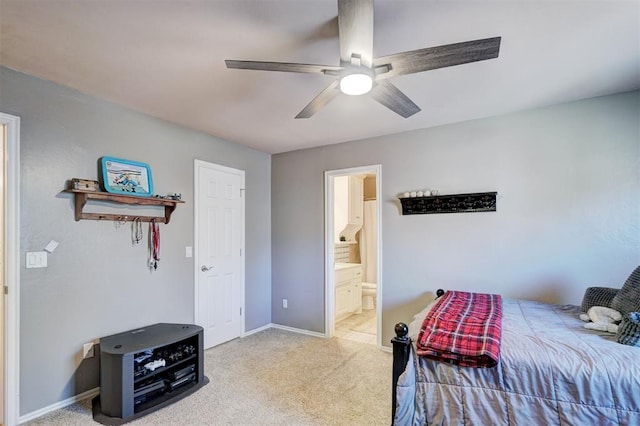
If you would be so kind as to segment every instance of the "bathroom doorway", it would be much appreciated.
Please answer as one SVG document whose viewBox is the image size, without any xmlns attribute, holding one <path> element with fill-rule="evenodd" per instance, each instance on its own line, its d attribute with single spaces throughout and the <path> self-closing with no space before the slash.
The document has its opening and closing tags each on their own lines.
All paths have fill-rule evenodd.
<svg viewBox="0 0 640 426">
<path fill-rule="evenodd" d="M 381 216 L 380 205 L 381 165 L 373 165 L 325 172 L 325 285 L 326 289 L 325 306 L 327 336 L 367 343 L 381 348 L 381 290 L 382 286 L 380 257 L 381 249 Z"/>
</svg>

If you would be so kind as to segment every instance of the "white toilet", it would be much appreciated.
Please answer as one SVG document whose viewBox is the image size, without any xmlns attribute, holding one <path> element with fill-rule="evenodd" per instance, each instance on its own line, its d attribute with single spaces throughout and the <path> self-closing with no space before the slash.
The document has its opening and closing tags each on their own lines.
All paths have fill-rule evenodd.
<svg viewBox="0 0 640 426">
<path fill-rule="evenodd" d="M 373 283 L 363 282 L 362 285 L 362 308 L 365 310 L 370 310 L 375 308 L 377 292 L 377 284 Z"/>
</svg>

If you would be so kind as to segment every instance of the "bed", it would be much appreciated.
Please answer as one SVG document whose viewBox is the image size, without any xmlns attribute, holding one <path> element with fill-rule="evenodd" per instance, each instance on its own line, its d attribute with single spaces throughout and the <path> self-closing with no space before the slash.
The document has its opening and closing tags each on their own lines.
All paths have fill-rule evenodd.
<svg viewBox="0 0 640 426">
<path fill-rule="evenodd" d="M 531 301 L 502 299 L 502 321 L 500 355 L 496 366 L 491 368 L 471 368 L 416 356 L 415 335 L 410 337 L 408 326 L 402 323 L 396 325 L 396 337 L 392 340 L 394 356 L 393 373 L 393 424 L 398 425 L 594 425 L 640 425 L 640 348 L 618 343 L 615 335 L 586 329 L 579 315 L 586 306 L 554 305 Z M 589 303 L 607 305 L 619 291 L 605 291 L 600 288 L 589 288 L 584 300 L 598 296 Z M 640 293 L 640 266 L 636 271 L 638 280 L 636 284 Z M 630 295 L 637 304 L 639 293 Z M 635 305 L 627 303 L 625 308 L 632 309 Z M 606 301 L 601 298 L 607 292 Z"/>
</svg>

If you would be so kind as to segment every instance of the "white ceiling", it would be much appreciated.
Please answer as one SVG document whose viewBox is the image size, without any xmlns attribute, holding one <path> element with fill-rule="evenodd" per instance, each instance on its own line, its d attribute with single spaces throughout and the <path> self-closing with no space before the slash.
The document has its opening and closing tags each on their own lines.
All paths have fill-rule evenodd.
<svg viewBox="0 0 640 426">
<path fill-rule="evenodd" d="M 270 153 L 275 153 L 413 130 L 640 88 L 640 1 L 542 0 L 531 1 L 481 0 L 453 1 L 429 0 L 414 1 L 384 0 L 375 1 L 374 57 L 433 46 L 502 35 L 500 58 L 394 78 L 392 82 L 423 110 L 406 120 L 369 98 L 340 95 L 310 119 L 294 119 L 295 115 L 335 78 L 318 74 L 302 74 L 226 69 L 224 59 L 279 61 L 339 65 L 336 0 L 117 0 L 0 0 L 1 63 L 8 67 L 109 100 L 132 109 Z"/>
</svg>

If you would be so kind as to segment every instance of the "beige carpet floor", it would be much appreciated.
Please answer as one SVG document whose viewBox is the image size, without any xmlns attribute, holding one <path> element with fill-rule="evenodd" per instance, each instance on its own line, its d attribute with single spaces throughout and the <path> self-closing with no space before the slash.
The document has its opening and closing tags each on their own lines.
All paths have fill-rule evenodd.
<svg viewBox="0 0 640 426">
<path fill-rule="evenodd" d="M 161 410 L 129 423 L 134 425 L 390 425 L 392 355 L 371 345 L 336 338 L 328 339 L 318 338 L 276 329 L 269 329 L 244 338 L 235 340 L 205 351 L 205 373 L 211 382 L 192 395 Z M 89 401 L 83 401 L 31 421 L 27 425 L 94 425 Z"/>
</svg>

